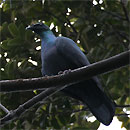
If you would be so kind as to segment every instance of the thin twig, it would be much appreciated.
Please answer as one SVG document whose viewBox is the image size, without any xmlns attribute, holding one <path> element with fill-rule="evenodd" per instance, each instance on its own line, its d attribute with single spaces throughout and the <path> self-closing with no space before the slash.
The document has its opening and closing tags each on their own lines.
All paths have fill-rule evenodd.
<svg viewBox="0 0 130 130">
<path fill-rule="evenodd" d="M 126 41 L 130 42 L 129 37 L 125 35 L 128 35 L 122 32 L 118 31 L 117 32 L 122 38 L 128 40 Z"/>
<path fill-rule="evenodd" d="M 126 38 L 128 37 L 118 31 L 115 27 L 111 25 L 112 27 L 112 29 L 115 34 L 117 38 L 120 42 L 121 43 L 122 43 L 122 39 L 121 38 L 125 39 L 124 38 L 129 42 L 129 38 Z M 126 50 L 130 49 L 127 47 L 129 46 L 125 44 L 121 44 Z"/>
<path fill-rule="evenodd" d="M 10 8 L 12 8 L 12 0 L 10 0 Z"/>
<path fill-rule="evenodd" d="M 57 19 L 60 23 L 64 24 L 66 22 L 64 21 L 57 16 L 51 12 L 47 11 L 48 15 L 49 14 L 53 17 Z M 77 35 L 78 34 L 76 30 L 70 22 L 68 18 L 67 17 L 63 15 L 67 22 L 67 25 L 71 25 L 70 26 L 75 34 Z"/>
<path fill-rule="evenodd" d="M 122 114 L 115 114 L 115 116 L 125 116 L 125 117 L 130 115 L 130 114 L 124 113 L 120 113 Z"/>
<path fill-rule="evenodd" d="M 60 112 L 50 113 L 46 115 L 54 115 L 52 116 L 57 115 L 65 115 L 69 113 L 69 114 L 74 113 L 86 111 L 88 111 L 90 110 L 86 107 L 82 108 L 84 109 L 71 110 L 73 111 L 69 110 Z"/>
<path fill-rule="evenodd" d="M 11 112 L 0 103 L 0 107 L 5 113 L 9 114 Z"/>
<path fill-rule="evenodd" d="M 126 105 L 116 105 L 116 107 L 121 108 L 130 107 L 130 104 Z"/>
<path fill-rule="evenodd" d="M 48 98 L 62 89 L 63 89 L 67 86 L 60 87 L 62 86 L 60 86 L 56 88 L 49 88 L 37 95 L 28 101 L 21 105 L 16 109 L 12 111 L 7 115 L 4 117 L 0 119 L 0 126 L 2 126 L 8 123 L 13 120 L 14 120 L 19 117 L 31 107 L 37 104 L 42 100 L 44 101 Z"/>
<path fill-rule="evenodd" d="M 129 19 L 127 10 L 122 0 L 120 2 L 122 6 L 126 19 L 128 22 L 129 24 L 130 20 Z"/>
<path fill-rule="evenodd" d="M 57 19 L 60 23 L 64 24 L 64 21 L 61 19 L 59 19 L 61 18 L 57 16 L 51 12 L 47 11 L 46 13 L 47 13 L 52 16 L 52 17 Z"/>
<path fill-rule="evenodd" d="M 84 107 L 83 109 L 74 110 L 73 112 L 71 111 L 73 113 L 84 111 L 89 111 L 89 108 L 88 107 Z M 123 108 L 128 107 L 130 107 L 130 105 L 116 105 L 116 108 L 119 107 Z M 123 114 L 128 115 L 130 115 L 130 114 L 123 113 Z M 114 115 L 117 116 L 117 114 Z M 119 115 L 119 114 L 118 113 L 118 115 Z"/>
<path fill-rule="evenodd" d="M 74 113 L 86 111 L 89 111 L 89 108 L 87 107 L 82 108 L 84 109 L 79 109 L 71 111 L 70 110 L 63 112 L 65 111 L 61 112 L 53 113 L 49 113 L 49 116 L 51 114 L 52 115 L 56 115 L 56 114 L 60 115 L 64 115 L 68 113 Z M 124 113 L 117 114 L 119 113 L 115 114 L 115 116 L 129 116 L 130 114 Z"/>
<path fill-rule="evenodd" d="M 126 19 L 125 18 L 121 16 L 116 13 L 110 12 L 112 11 L 104 10 L 100 10 L 114 17 L 116 17 L 121 20 L 125 20 L 126 22 Z"/>
<path fill-rule="evenodd" d="M 78 33 L 74 27 L 71 23 L 69 19 L 64 15 L 65 19 L 66 18 L 68 26 L 69 24 L 75 34 L 78 35 Z"/>
</svg>

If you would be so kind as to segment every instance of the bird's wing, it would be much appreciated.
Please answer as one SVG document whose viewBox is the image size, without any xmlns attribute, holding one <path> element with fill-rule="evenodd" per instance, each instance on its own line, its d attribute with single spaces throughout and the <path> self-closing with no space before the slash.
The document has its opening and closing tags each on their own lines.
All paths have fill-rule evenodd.
<svg viewBox="0 0 130 130">
<path fill-rule="evenodd" d="M 73 65 L 74 63 L 76 67 L 77 65 L 77 68 L 80 67 L 90 64 L 85 55 L 84 54 L 76 44 L 74 41 L 68 38 L 64 37 L 58 37 L 55 42 L 56 43 L 56 47 L 58 51 L 63 57 L 68 58 L 66 59 L 72 62 L 73 62 Z"/>
<path fill-rule="evenodd" d="M 55 44 L 56 42 L 56 47 L 59 53 L 64 57 L 70 62 L 76 66 L 77 68 L 85 66 L 90 64 L 87 58 L 84 54 L 76 44 L 74 41 L 68 38 L 64 37 L 59 37 L 57 38 Z M 97 84 L 100 89 L 103 90 L 103 88 L 102 88 L 100 83 L 98 79 L 96 78 L 98 77 L 92 77 L 92 78 Z"/>
<path fill-rule="evenodd" d="M 92 77 L 91 79 L 81 82 L 70 87 L 65 88 L 64 91 L 65 92 L 73 97 L 82 101 L 87 104 L 90 110 L 95 116 L 99 121 L 106 125 L 109 125 L 112 120 L 113 117 L 115 112 L 115 106 L 113 102 L 109 99 L 103 91 L 99 81 L 97 77 Z M 68 38 L 62 37 L 58 37 L 56 41 L 56 47 L 60 55 L 61 54 L 64 58 L 65 56 L 70 63 L 70 61 L 78 67 L 79 67 L 90 64 L 86 57 L 80 49 L 76 46 L 75 42 Z"/>
</svg>

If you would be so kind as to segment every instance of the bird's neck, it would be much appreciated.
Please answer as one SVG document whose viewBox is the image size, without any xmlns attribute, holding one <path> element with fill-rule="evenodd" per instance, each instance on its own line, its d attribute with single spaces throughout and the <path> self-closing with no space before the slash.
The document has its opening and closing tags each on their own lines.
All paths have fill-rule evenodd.
<svg viewBox="0 0 130 130">
<path fill-rule="evenodd" d="M 47 32 L 42 32 L 41 38 L 42 38 L 43 43 L 53 43 L 53 40 L 54 42 L 56 38 L 52 31 L 45 31 Z"/>
</svg>

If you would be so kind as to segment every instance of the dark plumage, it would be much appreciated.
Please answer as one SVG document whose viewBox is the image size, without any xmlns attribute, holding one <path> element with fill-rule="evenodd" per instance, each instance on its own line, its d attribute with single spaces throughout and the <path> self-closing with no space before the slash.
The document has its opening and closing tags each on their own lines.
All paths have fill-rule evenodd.
<svg viewBox="0 0 130 130">
<path fill-rule="evenodd" d="M 85 66 L 90 64 L 83 52 L 80 49 L 75 43 L 74 41 L 68 38 L 64 37 L 56 37 L 49 28 L 49 27 L 42 23 L 38 23 L 27 28 L 32 30 L 37 33 L 41 37 L 42 41 L 41 45 L 42 47 L 41 51 L 42 67 L 42 72 L 43 76 L 46 75 L 54 75 L 58 74 L 58 72 L 70 69 L 75 69 L 80 67 Z M 97 119 L 101 122 L 106 125 L 109 125 L 111 122 L 115 113 L 115 105 L 106 95 L 103 91 L 103 90 L 99 81 L 97 77 L 92 78 L 70 86 L 61 91 L 63 91 L 70 96 L 79 100 L 80 100 L 88 106 L 90 110 Z"/>
</svg>

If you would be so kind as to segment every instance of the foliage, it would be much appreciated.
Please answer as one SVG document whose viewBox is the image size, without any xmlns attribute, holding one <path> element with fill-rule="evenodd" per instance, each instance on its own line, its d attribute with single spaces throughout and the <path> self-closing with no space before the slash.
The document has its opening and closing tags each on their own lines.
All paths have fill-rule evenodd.
<svg viewBox="0 0 130 130">
<path fill-rule="evenodd" d="M 12 1 L 5 0 L 1 0 L 2 8 L 0 8 L 1 19 L 0 34 L 1 32 L 0 47 L 1 71 L 0 69 L 1 80 L 12 79 L 25 78 L 38 77 L 42 76 L 41 73 L 41 68 L 40 49 L 38 49 L 40 45 L 40 41 L 38 36 L 33 34 L 31 31 L 25 29 L 27 26 L 40 21 L 44 21 L 49 26 L 54 24 L 53 32 L 58 36 L 60 34 L 64 36 L 68 37 L 74 40 L 87 56 L 91 63 L 105 59 L 114 55 L 122 52 L 128 49 L 130 40 L 129 33 L 129 22 L 126 18 L 126 16 L 121 2 L 117 1 L 108 1 L 110 0 L 99 1 L 97 0 L 97 4 L 94 5 L 92 1 L 86 0 L 87 1 L 63 0 L 45 0 L 45 4 L 40 0 L 36 1 L 28 0 L 10 0 Z M 41 103 L 30 110 L 21 116 L 20 119 L 14 121 L 9 124 L 4 126 L 4 129 L 67 129 L 69 128 L 74 130 L 79 129 L 96 129 L 99 127 L 99 123 L 97 120 L 93 122 L 86 121 L 88 120 L 85 118 L 93 115 L 88 111 L 75 112 L 75 110 L 83 108 L 83 105 L 78 101 L 65 96 L 61 93 L 59 93 L 54 96 L 46 101 L 44 105 L 41 101 Z M 123 105 L 130 104 L 128 75 L 129 75 L 128 67 L 125 67 L 116 71 L 100 76 L 101 81 L 105 90 L 110 97 L 118 104 Z M 36 93 L 32 92 L 27 92 L 7 93 L 1 94 L 1 100 L 2 104 L 10 110 L 17 108 L 18 106 L 34 96 L 36 94 L 40 92 L 38 90 Z M 119 117 L 119 120 L 123 122 L 122 126 L 128 128 L 130 123 L 128 117 Z M 130 15 L 130 11 L 128 11 L 130 4 L 128 1 L 125 6 L 128 13 L 128 18 Z M 122 109 L 117 108 L 116 114 L 122 113 Z M 5 112 L 0 112 L 0 116 L 4 116 Z M 35 63 L 31 61 L 35 61 Z"/>
</svg>

